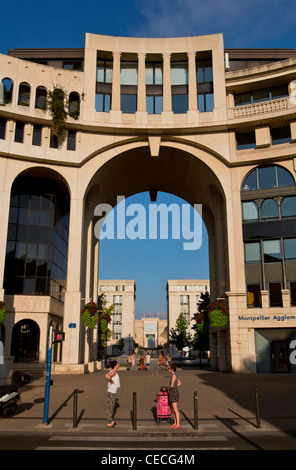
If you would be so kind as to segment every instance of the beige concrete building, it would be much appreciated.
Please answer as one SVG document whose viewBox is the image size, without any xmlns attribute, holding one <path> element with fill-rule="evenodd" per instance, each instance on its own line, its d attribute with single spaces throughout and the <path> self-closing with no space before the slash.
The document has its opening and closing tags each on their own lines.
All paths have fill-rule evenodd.
<svg viewBox="0 0 296 470">
<path fill-rule="evenodd" d="M 114 304 L 114 309 L 109 327 L 112 331 L 112 338 L 107 345 L 107 352 L 108 356 L 115 356 L 121 354 L 127 354 L 134 349 L 135 323 L 135 309 L 136 287 L 134 280 L 99 280 L 99 295 L 104 293 L 107 302 L 106 306 L 109 307 Z"/>
<path fill-rule="evenodd" d="M 210 292 L 209 280 L 178 279 L 180 280 L 168 280 L 167 285 L 167 295 L 168 317 L 168 327 L 169 331 L 176 326 L 176 321 L 181 313 L 183 314 L 188 324 L 188 332 L 193 335 L 192 328 L 194 322 L 193 318 L 194 314 L 198 312 L 198 306 L 201 293 Z"/>
<path fill-rule="evenodd" d="M 158 317 L 151 315 L 146 314 L 142 319 L 135 320 L 135 341 L 140 347 L 151 350 L 155 348 L 162 347 L 166 345 L 168 341 L 168 326 L 167 320 L 159 319 Z"/>
<path fill-rule="evenodd" d="M 98 284 L 99 241 L 94 235 L 98 216 L 94 209 L 100 204 L 116 205 L 118 195 L 128 196 L 148 190 L 154 198 L 158 190 L 172 193 L 192 204 L 202 204 L 202 216 L 208 231 L 211 299 L 223 298 L 229 312 L 229 322 L 226 328 L 211 332 L 211 365 L 214 370 L 238 372 L 296 372 L 290 353 L 293 348 L 296 329 L 295 207 L 296 103 L 295 97 L 296 51 L 292 49 L 252 50 L 224 49 L 223 34 L 177 38 L 125 38 L 86 34 L 85 49 L 19 49 L 0 56 L 0 195 L 1 213 L 0 236 L 0 297 L 6 304 L 4 339 L 5 354 L 18 360 L 45 361 L 46 341 L 49 322 L 66 331 L 59 364 L 59 371 L 84 372 L 93 361 L 93 344 L 86 336 L 81 320 L 81 307 L 87 299 L 96 299 Z M 51 113 L 46 98 L 47 92 L 51 90 L 54 99 L 62 100 L 61 86 L 66 98 L 66 121 L 53 130 Z M 63 139 L 55 135 L 64 129 Z"/>
</svg>

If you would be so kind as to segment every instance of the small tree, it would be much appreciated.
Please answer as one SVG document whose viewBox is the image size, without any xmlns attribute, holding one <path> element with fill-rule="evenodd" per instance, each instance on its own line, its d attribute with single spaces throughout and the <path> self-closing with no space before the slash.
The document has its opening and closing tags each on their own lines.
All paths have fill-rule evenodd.
<svg viewBox="0 0 296 470">
<path fill-rule="evenodd" d="M 193 319 L 196 322 L 192 329 L 195 331 L 194 340 L 194 349 L 200 351 L 209 350 L 209 323 L 208 310 L 210 302 L 209 292 L 201 293 L 198 308 L 198 312 L 194 315 Z"/>
<path fill-rule="evenodd" d="M 104 359 L 104 354 L 105 350 L 108 340 L 110 340 L 112 336 L 112 330 L 108 327 L 111 320 L 112 313 L 114 310 L 115 306 L 113 303 L 110 307 L 106 307 L 107 303 L 105 296 L 105 294 L 101 294 L 98 298 L 99 311 L 101 312 L 98 319 L 98 356 L 101 356 L 102 359 Z"/>
<path fill-rule="evenodd" d="M 183 314 L 181 313 L 178 318 L 176 322 L 176 328 L 174 328 L 170 330 L 170 334 L 169 343 L 175 346 L 180 353 L 182 351 L 184 347 L 190 346 L 192 343 L 192 335 L 187 332 L 188 326 L 188 324 Z"/>
</svg>

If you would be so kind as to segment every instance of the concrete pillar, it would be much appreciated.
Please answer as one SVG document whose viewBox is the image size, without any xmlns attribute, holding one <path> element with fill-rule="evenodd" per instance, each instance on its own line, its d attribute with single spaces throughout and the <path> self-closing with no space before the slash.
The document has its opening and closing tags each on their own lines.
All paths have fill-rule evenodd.
<svg viewBox="0 0 296 470">
<path fill-rule="evenodd" d="M 112 91 L 112 96 L 111 111 L 120 111 L 121 107 L 120 102 L 120 61 L 121 53 L 119 52 L 113 52 L 113 70 Z"/>
<path fill-rule="evenodd" d="M 71 199 L 70 210 L 69 238 L 68 247 L 67 289 L 65 294 L 64 313 L 64 323 L 65 339 L 63 347 L 63 364 L 78 364 L 80 360 L 80 340 L 81 318 L 81 279 L 82 253 L 83 213 L 83 200 L 79 199 Z"/>
<path fill-rule="evenodd" d="M 6 254 L 7 234 L 7 230 L 9 217 L 10 201 L 10 192 L 6 191 L 3 185 L 4 179 L 1 178 L 0 189 L 0 204 L 1 208 L 0 215 L 0 300 L 3 301 L 4 299 L 4 290 L 3 286 L 5 261 Z M 4 166 L 4 162 L 1 166 L 1 174 L 4 175 L 5 173 Z"/>
<path fill-rule="evenodd" d="M 138 56 L 138 76 L 137 105 L 137 111 L 140 112 L 146 112 L 146 81 L 145 64 L 145 60 L 146 54 L 144 53 L 139 53 Z"/>
<path fill-rule="evenodd" d="M 198 109 L 197 100 L 197 90 L 196 69 L 196 53 L 194 52 L 189 52 L 188 55 L 188 110 L 191 111 L 195 111 Z"/>
<path fill-rule="evenodd" d="M 169 53 L 165 53 L 164 55 L 163 53 L 163 112 L 171 112 L 172 110 L 171 88 L 171 76 L 170 63 L 170 59 L 171 55 Z"/>
</svg>

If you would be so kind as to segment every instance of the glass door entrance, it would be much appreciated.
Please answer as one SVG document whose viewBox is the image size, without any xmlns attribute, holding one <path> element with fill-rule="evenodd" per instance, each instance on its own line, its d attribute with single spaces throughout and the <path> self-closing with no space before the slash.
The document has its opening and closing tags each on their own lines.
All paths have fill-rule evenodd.
<svg viewBox="0 0 296 470">
<path fill-rule="evenodd" d="M 272 344 L 272 353 L 274 368 L 274 372 L 289 372 L 289 365 L 288 356 L 287 343 L 284 341 L 273 341 Z"/>
</svg>

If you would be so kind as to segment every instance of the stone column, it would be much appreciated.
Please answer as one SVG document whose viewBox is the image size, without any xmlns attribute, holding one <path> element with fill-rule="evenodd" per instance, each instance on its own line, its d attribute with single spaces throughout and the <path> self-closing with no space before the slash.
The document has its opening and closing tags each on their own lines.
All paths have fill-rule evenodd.
<svg viewBox="0 0 296 470">
<path fill-rule="evenodd" d="M 171 88 L 171 80 L 170 61 L 170 57 L 171 57 L 169 53 L 164 53 L 163 56 L 163 112 L 171 112 L 172 110 Z"/>
<path fill-rule="evenodd" d="M 10 201 L 10 192 L 5 191 L 5 187 L 0 187 L 0 202 L 1 206 L 0 217 L 0 300 L 4 300 L 4 290 L 3 286 L 4 278 L 4 272 L 6 252 L 7 236 L 7 230 L 9 217 Z M 4 164 L 0 166 L 1 174 L 5 176 Z M 1 186 L 4 184 L 4 179 L 1 179 Z"/>
<path fill-rule="evenodd" d="M 196 63 L 195 59 L 196 57 L 196 53 L 194 52 L 188 52 L 188 106 L 188 110 L 191 111 L 195 111 L 198 109 L 197 100 L 197 90 L 196 69 Z"/>
<path fill-rule="evenodd" d="M 137 111 L 140 112 L 146 112 L 146 81 L 145 64 L 145 60 L 146 54 L 144 53 L 139 53 L 138 56 L 138 83 L 137 92 L 138 96 L 137 103 Z"/>
<path fill-rule="evenodd" d="M 80 360 L 80 340 L 81 318 L 81 278 L 82 256 L 82 243 L 83 223 L 84 219 L 83 214 L 83 208 L 84 204 L 82 199 L 71 199 L 70 210 L 69 238 L 68 247 L 67 283 L 67 289 L 65 294 L 64 313 L 64 323 L 65 339 L 63 347 L 63 364 L 79 364 Z"/>
<path fill-rule="evenodd" d="M 113 52 L 113 69 L 112 90 L 112 96 L 111 111 L 120 111 L 121 107 L 120 102 L 120 61 L 121 53 L 119 52 Z"/>
</svg>

